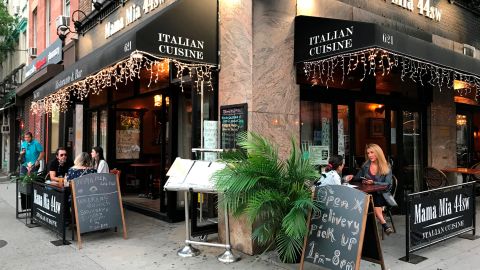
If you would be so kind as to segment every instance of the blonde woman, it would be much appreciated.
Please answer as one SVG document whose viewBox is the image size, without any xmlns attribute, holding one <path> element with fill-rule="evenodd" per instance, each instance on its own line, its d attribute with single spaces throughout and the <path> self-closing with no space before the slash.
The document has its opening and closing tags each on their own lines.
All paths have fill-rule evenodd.
<svg viewBox="0 0 480 270">
<path fill-rule="evenodd" d="M 68 170 L 66 178 L 70 181 L 81 176 L 92 173 L 96 173 L 98 171 L 91 167 L 91 158 L 89 154 L 85 152 L 82 152 L 75 158 L 74 162 L 74 166 L 72 167 Z"/>
<path fill-rule="evenodd" d="M 366 162 L 362 166 L 360 170 L 355 177 L 355 179 L 361 179 L 364 184 L 386 185 L 388 192 L 391 188 L 392 182 L 392 174 L 390 166 L 386 160 L 385 156 L 381 148 L 376 144 L 368 144 L 366 147 L 365 156 Z M 387 205 L 387 203 L 382 195 L 382 192 L 372 193 L 374 202 L 374 212 L 377 219 L 381 224 L 385 233 L 388 235 L 393 232 L 393 229 L 388 226 L 384 218 L 382 207 Z"/>
</svg>

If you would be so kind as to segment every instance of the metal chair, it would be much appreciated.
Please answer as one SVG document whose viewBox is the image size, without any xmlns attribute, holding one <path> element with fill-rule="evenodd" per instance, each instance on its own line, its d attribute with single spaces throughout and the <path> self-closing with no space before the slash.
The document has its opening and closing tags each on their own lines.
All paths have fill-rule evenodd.
<svg viewBox="0 0 480 270">
<path fill-rule="evenodd" d="M 476 181 L 474 182 L 480 183 L 480 174 L 474 174 L 470 175 L 470 177 L 471 182 L 472 181 Z M 473 169 L 480 169 L 480 162 L 475 164 L 470 168 Z"/>
<path fill-rule="evenodd" d="M 391 206 L 388 205 L 383 207 L 383 212 L 384 216 L 387 215 L 390 219 L 394 233 L 396 233 L 396 230 L 391 212 L 392 206 Z M 393 174 L 392 177 L 392 187 L 390 192 L 392 193 L 393 197 L 395 197 L 396 191 L 398 185 L 398 181 L 396 177 Z M 382 228 L 382 241 L 384 238 L 384 232 Z"/>
<path fill-rule="evenodd" d="M 424 178 L 427 185 L 427 189 L 431 189 L 443 187 L 448 186 L 447 176 L 441 171 L 433 167 L 426 167 L 424 170 Z"/>
</svg>

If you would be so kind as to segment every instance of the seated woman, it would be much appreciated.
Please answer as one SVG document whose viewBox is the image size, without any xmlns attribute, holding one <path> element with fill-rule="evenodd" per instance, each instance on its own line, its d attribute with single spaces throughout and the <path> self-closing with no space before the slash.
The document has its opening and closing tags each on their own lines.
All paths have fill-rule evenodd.
<svg viewBox="0 0 480 270">
<path fill-rule="evenodd" d="M 91 167 L 91 159 L 89 154 L 85 152 L 83 152 L 77 156 L 74 161 L 74 166 L 69 169 L 65 178 L 69 181 L 87 174 L 94 173 L 98 172 L 97 171 Z"/>
<path fill-rule="evenodd" d="M 93 148 L 92 147 L 91 156 L 93 160 L 93 168 L 97 170 L 97 173 L 109 173 L 109 167 L 107 163 L 104 158 L 103 151 L 103 149 L 99 146 L 97 146 Z"/>
<path fill-rule="evenodd" d="M 340 155 L 332 155 L 329 159 L 327 167 L 325 169 L 325 173 L 321 173 L 321 177 L 319 181 L 320 182 L 320 186 L 331 185 L 341 185 L 341 176 L 340 176 L 344 167 L 343 157 Z M 351 175 L 344 177 L 345 181 L 349 181 L 352 179 L 352 175 Z"/>
<path fill-rule="evenodd" d="M 360 170 L 355 177 L 355 180 L 362 180 L 363 184 L 373 185 L 371 184 L 380 185 L 387 185 L 387 191 L 390 191 L 392 184 L 392 172 L 389 164 L 386 160 L 385 156 L 381 148 L 376 144 L 368 144 L 366 147 L 366 162 L 362 166 Z M 383 207 L 388 205 L 382 194 L 385 191 L 372 193 L 374 204 L 374 212 L 377 219 L 381 224 L 385 233 L 388 235 L 393 232 L 393 229 L 388 226 L 384 218 L 382 206 Z"/>
</svg>

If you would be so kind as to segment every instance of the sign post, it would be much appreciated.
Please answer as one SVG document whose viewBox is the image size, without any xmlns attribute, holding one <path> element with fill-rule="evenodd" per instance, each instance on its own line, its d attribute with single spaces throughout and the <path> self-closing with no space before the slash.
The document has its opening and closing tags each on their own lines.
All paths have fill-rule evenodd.
<svg viewBox="0 0 480 270">
<path fill-rule="evenodd" d="M 78 245 L 81 250 L 81 233 L 101 230 L 110 228 L 114 228 L 122 225 L 123 229 L 123 236 L 126 240 L 127 235 L 121 195 L 119 185 L 119 180 L 117 176 L 113 174 L 101 173 L 95 174 L 88 174 L 72 180 L 72 191 L 77 230 Z"/>
<path fill-rule="evenodd" d="M 324 206 L 320 211 L 311 211 L 308 224 L 308 233 L 305 238 L 303 251 L 301 259 L 300 269 L 303 269 L 305 263 L 316 265 L 329 269 L 341 269 L 356 270 L 360 269 L 360 259 L 366 260 L 380 264 L 382 270 L 386 268 L 385 267 L 374 214 L 372 197 L 365 193 L 350 187 L 336 186 L 323 186 L 315 188 L 314 196 L 314 200 Z"/>
</svg>

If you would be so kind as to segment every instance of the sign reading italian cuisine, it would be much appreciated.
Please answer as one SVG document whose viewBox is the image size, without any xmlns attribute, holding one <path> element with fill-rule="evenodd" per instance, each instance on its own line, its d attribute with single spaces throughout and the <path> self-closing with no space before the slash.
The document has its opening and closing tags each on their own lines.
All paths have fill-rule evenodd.
<svg viewBox="0 0 480 270">
<path fill-rule="evenodd" d="M 431 244 L 474 229 L 475 205 L 475 200 L 472 187 L 471 185 L 464 185 L 444 190 L 429 192 L 427 196 L 418 196 L 413 193 L 411 197 L 409 222 L 410 230 L 410 249 L 418 249 Z"/>
</svg>

